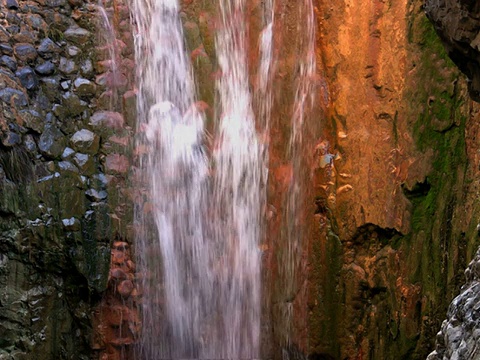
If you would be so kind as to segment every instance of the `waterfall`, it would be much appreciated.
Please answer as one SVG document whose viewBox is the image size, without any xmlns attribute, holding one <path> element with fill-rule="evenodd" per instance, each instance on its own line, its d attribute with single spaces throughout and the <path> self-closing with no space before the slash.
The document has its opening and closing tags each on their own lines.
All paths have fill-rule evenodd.
<svg viewBox="0 0 480 360">
<path fill-rule="evenodd" d="M 216 48 L 221 75 L 217 82 L 219 112 L 210 159 L 205 139 L 203 114 L 196 107 L 193 75 L 186 51 L 177 0 L 134 0 L 131 9 L 133 25 L 136 29 L 135 42 L 137 77 L 137 131 L 136 146 L 139 157 L 139 191 L 141 195 L 135 209 L 137 262 L 143 273 L 142 296 L 143 331 L 137 357 L 151 360 L 165 358 L 185 359 L 240 358 L 259 358 L 261 280 L 259 243 L 265 198 L 266 164 L 265 148 L 257 134 L 248 79 L 244 1 L 221 0 L 219 4 L 221 23 L 216 35 Z M 266 131 L 268 120 L 264 119 L 261 132 Z M 270 51 L 267 42 L 263 47 Z"/>
<path fill-rule="evenodd" d="M 301 222 L 302 212 L 305 205 L 302 197 L 301 186 L 306 181 L 305 171 L 304 154 L 304 144 L 305 121 L 312 111 L 314 103 L 314 79 L 316 71 L 315 52 L 315 20 L 312 0 L 303 0 L 299 10 L 299 19 L 304 19 L 303 23 L 299 25 L 300 40 L 298 50 L 297 75 L 295 97 L 291 121 L 292 127 L 289 145 L 289 153 L 291 158 L 293 171 L 292 180 L 286 198 L 286 211 L 285 218 L 287 230 L 286 247 L 283 259 L 285 287 L 284 291 L 286 300 L 284 312 L 285 320 L 285 345 L 288 349 L 291 344 L 291 338 L 293 315 L 293 302 L 299 291 L 299 285 L 297 276 L 301 266 L 301 257 L 304 250 L 304 235 Z"/>
<path fill-rule="evenodd" d="M 146 188 L 142 207 L 137 206 L 136 219 L 139 229 L 136 236 L 136 250 L 139 264 L 144 271 L 142 310 L 143 322 L 141 357 L 148 359 L 173 358 L 196 358 L 201 348 L 200 341 L 203 321 L 210 305 L 213 292 L 209 266 L 209 244 L 205 236 L 204 221 L 208 175 L 208 164 L 203 143 L 203 117 L 195 107 L 194 85 L 189 62 L 184 46 L 182 28 L 176 0 L 134 0 L 133 5 L 134 22 L 137 28 L 135 40 L 137 75 L 138 147 L 144 146 L 146 154 L 141 157 L 139 165 L 143 184 Z M 149 214 L 153 220 L 153 224 L 148 224 Z"/>
<path fill-rule="evenodd" d="M 246 48 L 246 32 L 245 1 L 220 0 L 221 24 L 216 37 L 216 49 L 221 75 L 217 83 L 220 105 L 219 118 L 216 137 L 218 142 L 213 153 L 216 168 L 214 185 L 216 214 L 218 219 L 223 224 L 215 227 L 215 238 L 220 245 L 224 255 L 221 279 L 222 292 L 220 302 L 224 325 L 225 340 L 218 355 L 222 358 L 259 358 L 260 306 L 260 264 L 261 256 L 259 248 L 260 230 L 259 226 L 262 206 L 261 185 L 261 174 L 263 170 L 261 146 L 257 137 L 249 90 Z"/>
</svg>

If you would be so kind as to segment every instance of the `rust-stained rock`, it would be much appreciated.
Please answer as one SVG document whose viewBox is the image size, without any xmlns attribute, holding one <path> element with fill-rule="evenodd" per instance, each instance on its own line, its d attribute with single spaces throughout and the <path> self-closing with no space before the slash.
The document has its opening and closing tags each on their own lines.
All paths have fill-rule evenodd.
<svg viewBox="0 0 480 360">
<path fill-rule="evenodd" d="M 107 173 L 120 174 L 126 174 L 129 169 L 130 163 L 127 157 L 123 155 L 117 154 L 110 154 L 106 156 L 105 167 L 107 171 Z"/>
<path fill-rule="evenodd" d="M 120 295 L 124 298 L 126 298 L 131 295 L 132 292 L 134 288 L 134 286 L 133 282 L 129 280 L 127 280 L 120 282 L 117 286 L 117 290 Z"/>
<path fill-rule="evenodd" d="M 94 336 L 92 344 L 92 348 L 97 351 L 99 359 L 116 359 L 125 360 L 132 359 L 133 347 L 137 341 L 140 334 L 140 320 L 138 310 L 138 302 L 140 298 L 138 294 L 133 262 L 131 259 L 130 247 L 127 241 L 116 240 L 112 243 L 110 275 L 108 283 L 108 288 L 94 314 Z"/>
</svg>

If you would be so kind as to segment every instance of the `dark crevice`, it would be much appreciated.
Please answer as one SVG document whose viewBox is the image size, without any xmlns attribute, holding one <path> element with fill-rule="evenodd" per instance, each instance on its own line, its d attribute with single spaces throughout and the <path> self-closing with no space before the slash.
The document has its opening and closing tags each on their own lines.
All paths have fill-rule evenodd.
<svg viewBox="0 0 480 360">
<path fill-rule="evenodd" d="M 21 146 L 16 146 L 10 149 L 0 148 L 0 165 L 3 169 L 7 179 L 15 183 L 25 183 L 29 181 L 33 178 L 33 165 L 31 160 L 25 147 Z"/>
<path fill-rule="evenodd" d="M 410 189 L 404 184 L 402 184 L 402 189 L 406 197 L 411 200 L 414 199 L 427 196 L 431 188 L 431 186 L 427 178 L 422 182 L 418 182 Z"/>
<path fill-rule="evenodd" d="M 355 244 L 368 244 L 370 240 L 374 239 L 378 240 L 382 243 L 389 243 L 393 240 L 403 235 L 397 230 L 392 228 L 383 228 L 375 224 L 368 223 L 359 227 L 358 227 L 355 233 L 351 239 Z"/>
</svg>

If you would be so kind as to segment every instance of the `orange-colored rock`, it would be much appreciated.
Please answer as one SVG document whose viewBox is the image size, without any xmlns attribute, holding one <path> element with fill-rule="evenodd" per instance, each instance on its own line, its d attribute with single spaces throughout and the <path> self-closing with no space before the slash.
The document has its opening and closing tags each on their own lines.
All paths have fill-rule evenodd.
<svg viewBox="0 0 480 360">
<path fill-rule="evenodd" d="M 110 278 L 114 280 L 123 280 L 127 279 L 127 275 L 122 269 L 118 268 L 114 268 L 110 270 Z"/>
<path fill-rule="evenodd" d="M 124 298 L 128 298 L 131 294 L 134 288 L 132 281 L 128 280 L 124 280 L 117 285 L 117 290 L 120 295 Z"/>
</svg>

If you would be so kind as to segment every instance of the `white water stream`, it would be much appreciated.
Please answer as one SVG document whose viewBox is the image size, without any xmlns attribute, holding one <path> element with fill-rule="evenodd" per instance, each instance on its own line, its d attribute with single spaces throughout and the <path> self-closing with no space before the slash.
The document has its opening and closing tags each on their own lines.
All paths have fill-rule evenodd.
<svg viewBox="0 0 480 360">
<path fill-rule="evenodd" d="M 260 55 L 257 91 L 251 95 L 247 56 L 247 35 L 246 0 L 219 0 L 218 5 L 220 21 L 216 30 L 215 45 L 220 74 L 216 82 L 217 94 L 217 113 L 211 153 L 207 151 L 203 114 L 197 111 L 193 75 L 185 45 L 177 0 L 132 0 L 131 12 L 133 25 L 136 30 L 135 41 L 137 76 L 137 149 L 144 149 L 139 161 L 139 186 L 143 192 L 143 199 L 137 204 L 135 212 L 137 261 L 144 274 L 142 307 L 143 327 L 138 359 L 252 359 L 260 357 L 261 284 L 261 255 L 260 246 L 266 198 L 266 185 L 268 174 L 268 137 L 273 99 L 272 84 L 275 65 L 273 48 L 274 0 L 265 1 L 264 27 L 259 40 Z M 305 109 L 308 105 L 314 68 L 313 50 L 302 45 L 304 50 L 299 65 L 299 77 L 293 116 L 293 132 L 290 144 L 293 156 L 298 156 Z M 287 273 L 294 272 L 297 260 L 297 240 L 288 238 L 293 242 L 287 253 Z M 312 40 L 313 10 L 310 6 L 307 10 L 308 42 Z M 296 211 L 298 205 L 294 204 L 298 183 L 294 183 L 289 197 L 290 211 Z M 256 121 L 252 108 L 253 101 L 258 108 Z"/>
<path fill-rule="evenodd" d="M 147 359 L 174 358 L 197 358 L 201 350 L 202 326 L 213 296 L 212 279 L 209 260 L 210 247 L 204 227 L 206 208 L 208 165 L 203 144 L 203 117 L 194 106 L 194 86 L 189 61 L 184 47 L 182 27 L 176 0 L 135 0 L 133 8 L 134 19 L 138 32 L 135 37 L 138 90 L 138 132 L 145 135 L 139 138 L 138 145 L 146 145 L 147 153 L 140 161 L 140 167 L 147 190 L 145 194 L 146 202 L 151 210 L 155 227 L 148 226 L 145 208 L 136 210 L 136 218 L 141 230 L 137 232 L 136 247 L 139 264 L 147 273 L 144 280 L 142 349 L 142 356 Z"/>
<path fill-rule="evenodd" d="M 252 358 L 259 358 L 260 304 L 260 226 L 265 197 L 261 180 L 266 168 L 264 152 L 258 139 L 249 91 L 246 53 L 244 1 L 220 1 L 221 25 L 216 37 L 218 61 L 222 74 L 217 83 L 220 113 L 218 118 L 210 168 L 204 144 L 204 118 L 195 108 L 194 82 L 184 43 L 177 0 L 133 0 L 132 15 L 137 31 L 135 36 L 138 97 L 137 148 L 147 148 L 139 164 L 143 186 L 145 186 L 144 203 L 136 209 L 137 234 L 136 250 L 140 267 L 145 269 L 143 303 L 143 329 L 139 357 L 147 359 L 173 358 L 177 359 Z"/>
</svg>

